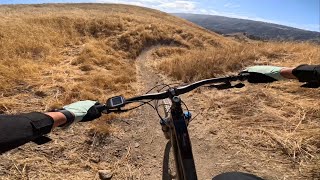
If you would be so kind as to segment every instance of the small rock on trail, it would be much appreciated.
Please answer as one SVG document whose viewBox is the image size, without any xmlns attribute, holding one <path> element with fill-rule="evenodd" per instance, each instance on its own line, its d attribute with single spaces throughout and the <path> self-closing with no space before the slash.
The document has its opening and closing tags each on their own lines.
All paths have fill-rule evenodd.
<svg viewBox="0 0 320 180">
<path fill-rule="evenodd" d="M 98 171 L 99 177 L 100 179 L 103 180 L 108 180 L 112 179 L 113 174 L 111 170 L 100 170 Z"/>
</svg>

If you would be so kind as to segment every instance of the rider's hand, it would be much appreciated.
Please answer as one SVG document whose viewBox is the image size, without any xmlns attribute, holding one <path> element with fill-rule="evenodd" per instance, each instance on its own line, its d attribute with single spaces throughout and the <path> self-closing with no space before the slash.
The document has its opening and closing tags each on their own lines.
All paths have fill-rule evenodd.
<svg viewBox="0 0 320 180">
<path fill-rule="evenodd" d="M 251 83 L 265 83 L 281 80 L 287 79 L 281 75 L 281 71 L 283 68 L 284 67 L 270 66 L 253 66 L 247 68 L 240 73 L 241 74 L 245 73 L 249 73 L 250 75 L 249 79 L 247 80 Z"/>
<path fill-rule="evenodd" d="M 100 103 L 96 101 L 87 100 L 83 101 L 79 101 L 65 106 L 62 108 L 70 112 L 74 115 L 74 122 L 80 122 L 91 121 L 101 116 L 101 112 L 95 107 L 95 105 L 99 105 Z"/>
</svg>

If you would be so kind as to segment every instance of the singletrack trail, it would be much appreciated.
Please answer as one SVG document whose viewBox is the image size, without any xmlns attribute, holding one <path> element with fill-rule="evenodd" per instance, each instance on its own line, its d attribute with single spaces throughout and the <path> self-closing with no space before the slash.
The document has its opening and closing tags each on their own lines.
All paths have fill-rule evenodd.
<svg viewBox="0 0 320 180">
<path fill-rule="evenodd" d="M 130 123 L 133 124 L 132 128 L 127 136 L 132 137 L 131 141 L 135 143 L 135 147 L 131 157 L 133 159 L 138 159 L 140 173 L 139 174 L 141 179 L 162 179 L 162 166 L 165 149 L 167 141 L 163 135 L 159 121 L 159 119 L 154 109 L 147 105 L 145 105 L 137 111 L 135 116 L 132 116 Z M 217 144 L 211 144 L 207 142 L 209 140 L 205 137 L 202 137 L 201 128 L 196 126 L 200 123 L 195 119 L 191 124 L 189 128 L 193 149 L 194 156 L 199 179 L 211 179 L 214 173 L 213 168 L 217 169 L 214 165 L 213 161 L 218 162 L 217 159 L 220 156 L 226 155 L 220 153 L 223 151 L 217 152 L 214 151 Z M 157 84 L 168 83 L 173 83 L 166 80 L 160 75 L 153 71 L 151 64 L 153 61 L 152 52 L 158 47 L 152 47 L 142 52 L 140 56 L 136 60 L 136 64 L 138 73 L 139 93 L 145 93 Z M 202 111 L 201 105 L 192 104 L 194 99 L 192 96 L 185 95 L 181 97 L 191 109 L 195 110 L 195 114 Z M 198 92 L 195 96 L 201 95 Z M 197 117 L 201 119 L 201 115 Z M 202 129 L 205 124 L 202 124 Z"/>
<path fill-rule="evenodd" d="M 121 141 L 115 141 L 112 146 L 116 147 L 116 149 L 122 149 L 126 146 L 126 158 L 119 163 L 119 168 L 114 168 L 114 179 L 162 179 L 162 165 L 165 146 L 167 141 L 164 137 L 159 123 L 159 119 L 154 109 L 147 105 L 146 105 L 130 113 L 130 118 L 122 121 L 116 120 L 111 123 L 120 128 L 124 131 L 119 139 Z M 151 56 L 152 53 L 155 48 L 150 48 L 142 52 L 136 60 L 137 78 L 138 82 L 137 91 L 138 94 L 142 94 L 148 91 L 158 83 L 161 83 L 160 78 L 157 74 L 152 71 L 149 62 L 152 61 Z M 119 133 L 116 132 L 113 134 L 118 137 Z"/>
<path fill-rule="evenodd" d="M 164 150 L 166 143 L 166 141 L 161 130 L 161 127 L 159 123 L 159 119 L 154 109 L 147 105 L 145 105 L 137 111 L 133 121 L 135 125 L 132 130 L 132 139 L 137 142 L 136 147 L 140 144 L 133 155 L 134 156 L 141 157 L 141 167 L 140 167 L 142 179 L 161 179 L 162 173 L 162 163 Z M 149 65 L 149 61 L 152 61 L 151 56 L 154 48 L 150 48 L 142 52 L 136 60 L 136 65 L 138 77 L 138 90 L 139 94 L 145 93 L 153 87 L 158 83 L 161 83 L 160 77 L 154 73 Z"/>
<path fill-rule="evenodd" d="M 130 149 L 128 160 L 128 164 L 131 168 L 126 167 L 123 169 L 119 168 L 115 175 L 115 179 L 133 178 L 134 179 L 162 179 L 162 165 L 165 146 L 167 141 L 164 137 L 159 123 L 159 119 L 154 109 L 147 105 L 146 105 L 133 112 L 130 116 L 131 117 L 128 123 L 122 123 L 120 128 L 126 130 L 122 138 L 122 142 L 128 142 L 129 146 L 127 149 Z M 136 66 L 138 78 L 138 84 L 137 88 L 138 94 L 143 94 L 153 87 L 158 83 L 161 83 L 161 77 L 152 71 L 149 61 L 152 61 L 152 53 L 155 48 L 150 48 L 142 52 L 136 60 Z M 131 173 L 127 172 L 131 171 Z"/>
</svg>

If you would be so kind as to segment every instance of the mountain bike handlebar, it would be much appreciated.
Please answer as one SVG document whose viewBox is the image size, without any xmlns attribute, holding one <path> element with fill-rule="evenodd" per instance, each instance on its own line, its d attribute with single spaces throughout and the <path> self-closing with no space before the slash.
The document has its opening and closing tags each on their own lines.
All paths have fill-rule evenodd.
<svg viewBox="0 0 320 180">
<path fill-rule="evenodd" d="M 108 99 L 106 104 L 104 105 L 96 105 L 97 109 L 102 112 L 102 111 L 107 110 L 107 113 L 114 112 L 125 112 L 130 110 L 132 109 L 125 110 L 121 110 L 121 107 L 123 107 L 128 104 L 136 102 L 140 102 L 144 100 L 158 100 L 162 99 L 171 98 L 174 96 L 178 96 L 184 94 L 193 90 L 201 86 L 210 84 L 219 83 L 229 83 L 233 81 L 243 81 L 248 80 L 248 79 L 250 75 L 249 73 L 242 73 L 242 74 L 234 76 L 230 76 L 219 78 L 214 78 L 201 80 L 188 85 L 183 86 L 174 88 L 170 88 L 166 91 L 161 92 L 157 93 L 152 93 L 134 97 L 132 98 L 125 99 L 121 96 L 116 96 Z"/>
<path fill-rule="evenodd" d="M 174 91 L 164 91 L 164 92 L 148 94 L 135 97 L 127 99 L 127 101 L 131 101 L 146 100 L 156 100 L 168 98 L 173 95 L 173 96 L 177 96 L 191 91 L 201 86 L 209 84 L 217 83 L 221 83 L 235 81 L 239 80 L 241 81 L 246 80 L 249 76 L 249 74 L 240 74 L 242 75 L 224 77 L 222 78 L 214 78 L 201 80 L 191 84 L 175 88 L 174 87 Z"/>
</svg>

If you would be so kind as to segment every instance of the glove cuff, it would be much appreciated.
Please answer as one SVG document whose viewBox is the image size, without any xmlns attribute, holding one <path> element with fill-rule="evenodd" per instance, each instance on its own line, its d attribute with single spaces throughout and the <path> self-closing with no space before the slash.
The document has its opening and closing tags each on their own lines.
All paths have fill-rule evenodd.
<svg viewBox="0 0 320 180">
<path fill-rule="evenodd" d="M 63 114 L 64 114 L 67 120 L 67 122 L 59 126 L 59 127 L 63 127 L 64 128 L 68 127 L 75 121 L 75 117 L 70 111 L 66 110 L 62 109 L 64 110 L 58 110 L 55 112 L 59 112 Z"/>
</svg>

